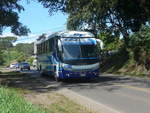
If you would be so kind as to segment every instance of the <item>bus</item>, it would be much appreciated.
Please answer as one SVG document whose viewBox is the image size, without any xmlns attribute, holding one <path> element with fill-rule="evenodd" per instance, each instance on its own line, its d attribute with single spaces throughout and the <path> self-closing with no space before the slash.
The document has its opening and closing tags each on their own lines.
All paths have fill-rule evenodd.
<svg viewBox="0 0 150 113">
<path fill-rule="evenodd" d="M 61 79 L 80 78 L 94 78 L 99 76 L 100 68 L 100 52 L 102 48 L 103 44 L 101 40 L 95 38 L 93 34 L 89 32 L 77 31 L 60 31 L 62 32 L 57 32 L 50 35 L 36 40 L 34 48 L 36 56 L 37 62 L 37 68 L 41 73 L 42 74 L 46 74 L 50 76 L 54 76 L 56 81 L 63 80 Z"/>
</svg>

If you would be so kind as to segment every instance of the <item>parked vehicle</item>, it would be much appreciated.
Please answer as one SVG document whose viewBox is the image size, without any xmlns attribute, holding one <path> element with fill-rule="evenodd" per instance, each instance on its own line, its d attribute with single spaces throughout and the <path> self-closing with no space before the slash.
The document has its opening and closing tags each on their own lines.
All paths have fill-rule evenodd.
<svg viewBox="0 0 150 113">
<path fill-rule="evenodd" d="M 19 65 L 21 64 L 17 63 L 15 64 L 15 68 L 19 68 Z"/>
<path fill-rule="evenodd" d="M 25 62 L 23 62 L 19 64 L 20 71 L 21 70 L 27 69 L 30 70 L 30 67 L 29 63 Z"/>
<path fill-rule="evenodd" d="M 17 64 L 10 64 L 10 68 L 15 68 L 15 69 L 19 68 L 19 63 L 15 63 Z"/>
<path fill-rule="evenodd" d="M 16 68 L 15 65 L 16 64 L 10 64 L 10 68 Z"/>
</svg>

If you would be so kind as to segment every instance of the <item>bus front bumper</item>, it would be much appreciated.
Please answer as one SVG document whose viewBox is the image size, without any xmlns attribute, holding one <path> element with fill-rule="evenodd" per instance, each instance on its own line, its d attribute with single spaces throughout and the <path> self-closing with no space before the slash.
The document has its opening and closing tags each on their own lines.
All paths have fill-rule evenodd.
<svg viewBox="0 0 150 113">
<path fill-rule="evenodd" d="M 84 71 L 80 72 L 70 71 L 66 70 L 68 71 L 64 70 L 60 71 L 59 74 L 59 78 L 61 79 L 74 78 L 93 78 L 98 77 L 100 73 L 100 69 L 95 69 L 97 70 L 89 71 Z"/>
</svg>

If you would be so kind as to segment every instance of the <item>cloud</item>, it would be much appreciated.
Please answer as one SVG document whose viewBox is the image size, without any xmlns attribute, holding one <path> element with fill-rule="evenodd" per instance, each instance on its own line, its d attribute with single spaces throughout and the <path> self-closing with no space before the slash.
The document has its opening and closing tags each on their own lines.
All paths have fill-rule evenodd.
<svg viewBox="0 0 150 113">
<path fill-rule="evenodd" d="M 19 38 L 17 37 L 20 37 L 12 33 L 6 33 L 2 35 L 0 35 L 0 37 L 5 37 L 10 36 L 15 37 Z"/>
<path fill-rule="evenodd" d="M 24 36 L 18 37 L 17 41 L 14 43 L 13 44 L 15 45 L 19 43 L 31 43 L 35 41 L 40 35 L 41 34 L 29 34 L 28 36 Z"/>
<path fill-rule="evenodd" d="M 11 36 L 17 37 L 17 41 L 14 43 L 12 44 L 15 45 L 19 43 L 31 43 L 36 41 L 36 40 L 42 33 L 37 34 L 31 33 L 27 35 L 29 36 L 18 36 L 12 33 L 6 33 L 2 35 L 0 35 L 0 37 L 4 37 Z M 47 36 L 53 33 L 50 31 L 48 31 L 44 33 L 47 35 Z"/>
</svg>

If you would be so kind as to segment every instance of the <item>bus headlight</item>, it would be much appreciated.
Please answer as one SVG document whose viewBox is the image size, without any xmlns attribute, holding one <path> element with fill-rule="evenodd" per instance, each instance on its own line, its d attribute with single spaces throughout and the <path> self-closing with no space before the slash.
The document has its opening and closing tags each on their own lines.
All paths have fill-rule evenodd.
<svg viewBox="0 0 150 113">
<path fill-rule="evenodd" d="M 63 69 L 67 70 L 71 69 L 71 65 L 67 64 L 62 64 Z"/>
</svg>

